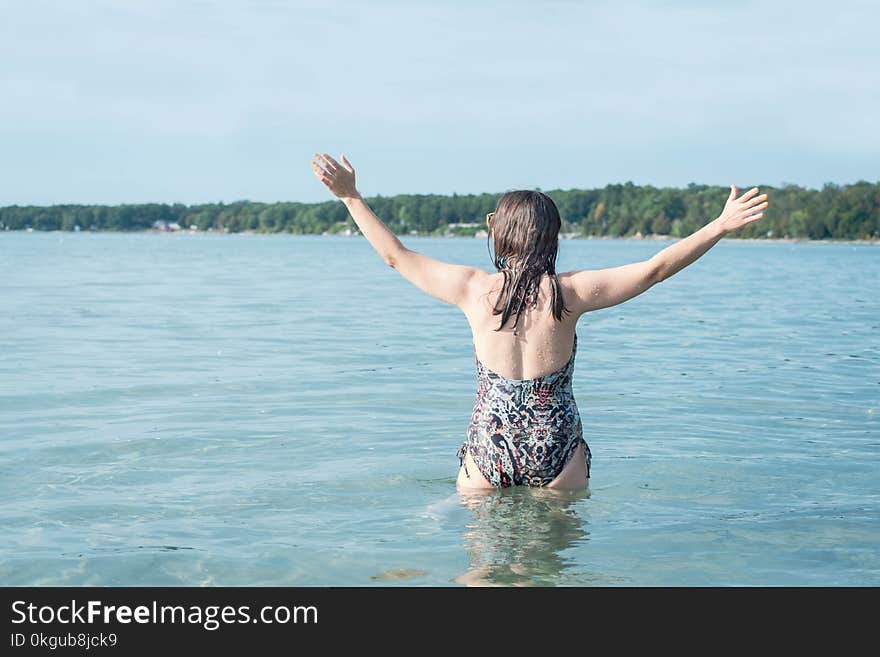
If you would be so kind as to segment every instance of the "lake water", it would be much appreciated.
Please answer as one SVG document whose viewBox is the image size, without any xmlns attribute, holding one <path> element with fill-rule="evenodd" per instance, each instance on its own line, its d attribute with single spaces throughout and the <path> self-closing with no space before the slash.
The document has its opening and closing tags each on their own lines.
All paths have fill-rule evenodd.
<svg viewBox="0 0 880 657">
<path fill-rule="evenodd" d="M 522 489 L 467 495 L 455 491 L 456 451 L 465 434 L 477 388 L 470 331 L 461 312 L 425 295 L 386 266 L 363 239 L 342 237 L 182 234 L 0 233 L 0 585 L 455 585 L 463 583 L 581 585 L 879 585 L 880 569 L 880 248 L 868 244 L 722 242 L 693 265 L 634 300 L 581 317 L 573 386 L 593 458 L 591 494 L 550 495 Z M 558 270 L 615 266 L 649 257 L 667 243 L 613 240 L 563 240 Z M 403 238 L 408 247 L 450 261 L 490 268 L 485 239 Z"/>
</svg>

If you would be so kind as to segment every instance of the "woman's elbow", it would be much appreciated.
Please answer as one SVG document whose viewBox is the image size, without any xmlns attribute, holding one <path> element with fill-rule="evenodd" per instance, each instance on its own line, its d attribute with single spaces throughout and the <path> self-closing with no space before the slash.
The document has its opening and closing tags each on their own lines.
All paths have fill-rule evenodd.
<svg viewBox="0 0 880 657">
<path fill-rule="evenodd" d="M 385 264 L 392 268 L 397 268 L 400 258 L 402 252 L 405 251 L 405 248 L 397 251 L 389 251 L 382 255 Z"/>
<path fill-rule="evenodd" d="M 646 263 L 645 281 L 646 287 L 650 288 L 666 279 L 668 277 L 662 264 L 654 259 L 649 259 Z"/>
</svg>

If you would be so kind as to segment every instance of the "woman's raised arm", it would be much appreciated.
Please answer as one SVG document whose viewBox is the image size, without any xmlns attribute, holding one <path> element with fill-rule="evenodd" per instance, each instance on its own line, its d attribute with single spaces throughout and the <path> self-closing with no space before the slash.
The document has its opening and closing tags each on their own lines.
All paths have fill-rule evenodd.
<svg viewBox="0 0 880 657">
<path fill-rule="evenodd" d="M 420 289 L 433 297 L 462 309 L 473 296 L 474 285 L 487 273 L 477 268 L 441 262 L 406 248 L 397 237 L 375 214 L 356 189 L 354 168 L 343 153 L 341 164 L 326 153 L 314 155 L 316 159 L 312 162 L 315 174 L 333 194 L 342 200 L 363 235 L 387 264 Z"/>
<path fill-rule="evenodd" d="M 766 194 L 757 196 L 759 189 L 755 187 L 736 199 L 737 189 L 734 184 L 720 216 L 687 237 L 667 247 L 647 260 L 618 267 L 598 270 L 584 270 L 560 274 L 560 279 L 564 279 L 573 291 L 575 296 L 574 311 L 578 314 L 616 305 L 637 296 L 656 284 L 668 278 L 698 259 L 727 234 L 760 219 L 768 203 Z"/>
</svg>

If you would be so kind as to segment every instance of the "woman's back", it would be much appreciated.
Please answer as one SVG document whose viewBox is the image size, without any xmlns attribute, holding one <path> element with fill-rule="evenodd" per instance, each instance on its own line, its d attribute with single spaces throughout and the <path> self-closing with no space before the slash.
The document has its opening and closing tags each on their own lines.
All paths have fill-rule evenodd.
<svg viewBox="0 0 880 657">
<path fill-rule="evenodd" d="M 551 311 L 552 297 L 550 276 L 545 273 L 541 280 L 539 292 L 534 307 L 524 308 L 517 321 L 513 315 L 500 331 L 496 330 L 501 322 L 501 315 L 492 312 L 494 306 L 501 307 L 498 298 L 504 279 L 502 274 L 487 274 L 473 288 L 474 292 L 462 309 L 471 327 L 475 352 L 478 360 L 488 369 L 507 378 L 518 380 L 537 378 L 556 371 L 567 363 L 571 355 L 576 326 L 579 316 L 575 312 L 564 314 L 561 321 L 555 319 Z M 558 277 L 563 298 L 570 307 L 569 299 L 572 295 L 567 288 L 563 274 Z M 515 320 L 517 327 L 515 336 L 513 329 Z"/>
</svg>

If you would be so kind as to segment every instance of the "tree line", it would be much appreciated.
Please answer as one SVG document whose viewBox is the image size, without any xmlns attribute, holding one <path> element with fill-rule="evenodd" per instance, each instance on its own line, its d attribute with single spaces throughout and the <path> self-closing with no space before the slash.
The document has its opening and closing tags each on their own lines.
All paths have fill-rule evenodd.
<svg viewBox="0 0 880 657">
<path fill-rule="evenodd" d="M 318 234 L 357 230 L 344 205 L 336 199 L 318 203 L 265 203 L 245 201 L 194 205 L 175 204 L 10 206 L 0 208 L 0 229 L 137 231 L 175 223 L 186 230 L 192 226 L 204 231 Z M 629 182 L 588 190 L 577 189 L 544 191 L 556 202 L 563 220 L 562 232 L 582 236 L 630 237 L 636 234 L 685 237 L 719 215 L 730 189 L 692 183 L 685 188 L 661 188 Z M 779 237 L 852 240 L 880 238 L 880 183 L 862 181 L 845 185 L 827 183 L 819 190 L 788 184 L 778 187 L 761 187 L 772 202 L 762 221 L 752 224 L 737 232 L 737 237 Z M 500 194 L 415 195 L 376 196 L 365 199 L 394 233 L 432 235 L 448 234 L 450 224 L 473 223 L 474 227 L 456 227 L 458 233 L 472 234 L 483 227 L 486 214 L 494 209 Z"/>
</svg>

